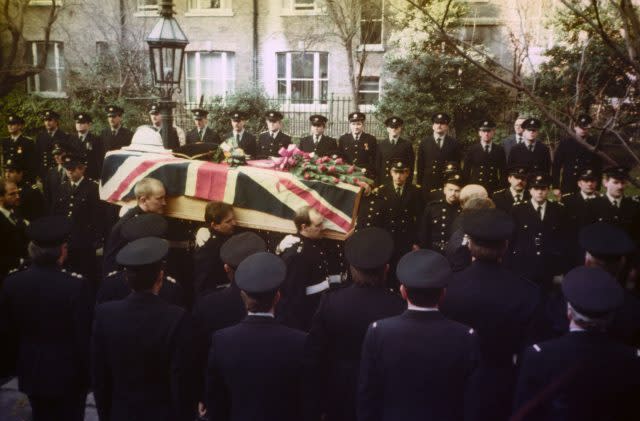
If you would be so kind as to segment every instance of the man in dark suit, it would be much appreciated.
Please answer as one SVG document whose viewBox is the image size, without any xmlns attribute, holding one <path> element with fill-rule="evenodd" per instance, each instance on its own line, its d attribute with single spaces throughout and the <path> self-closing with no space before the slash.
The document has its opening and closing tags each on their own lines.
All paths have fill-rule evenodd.
<svg viewBox="0 0 640 421">
<path fill-rule="evenodd" d="M 15 160 L 20 160 L 26 165 L 24 177 L 25 181 L 30 183 L 34 183 L 39 170 L 38 163 L 38 157 L 34 141 L 30 138 L 23 135 L 23 130 L 25 122 L 21 116 L 13 114 L 7 118 L 7 129 L 10 137 L 4 138 L 0 141 L 0 146 L 2 149 L 3 168 L 6 168 L 6 163 L 7 159 L 12 158 Z"/>
<path fill-rule="evenodd" d="M 443 197 L 427 203 L 421 216 L 418 237 L 420 247 L 429 249 L 443 253 L 452 234 L 452 223 L 461 212 L 460 197 L 460 191 L 463 185 L 462 178 L 459 173 L 452 172 L 448 174 L 443 186 Z"/>
<path fill-rule="evenodd" d="M 239 324 L 216 332 L 213 336 L 208 358 L 206 404 L 210 420 L 229 420 L 272 419 L 296 421 L 303 419 L 303 381 L 306 377 L 303 371 L 303 354 L 306 335 L 302 332 L 279 324 L 274 318 L 274 310 L 280 296 L 278 289 L 284 280 L 286 268 L 282 260 L 273 254 L 260 252 L 247 257 L 238 267 L 235 277 L 248 313 L 247 317 Z"/>
<path fill-rule="evenodd" d="M 256 139 L 254 135 L 245 130 L 246 118 L 243 112 L 235 111 L 230 114 L 232 131 L 226 135 L 225 139 L 222 143 L 221 148 L 228 150 L 232 150 L 236 148 L 241 148 L 245 154 L 254 159 L 256 158 L 257 144 Z"/>
<path fill-rule="evenodd" d="M 220 250 L 224 243 L 233 235 L 236 224 L 233 208 L 230 204 L 217 201 L 212 201 L 207 204 L 204 215 L 205 223 L 208 225 L 209 237 L 203 245 L 196 248 L 193 261 L 195 278 L 194 283 L 195 297 L 199 298 L 228 283 L 227 275 L 224 269 L 224 264 L 220 258 Z"/>
<path fill-rule="evenodd" d="M 116 150 L 122 147 L 130 145 L 133 134 L 130 130 L 122 125 L 122 118 L 124 111 L 121 107 L 114 105 L 110 105 L 105 108 L 107 114 L 109 127 L 105 128 L 100 134 L 106 152 L 107 151 Z"/>
<path fill-rule="evenodd" d="M 279 150 L 282 148 L 287 148 L 290 143 L 291 145 L 291 137 L 288 135 L 282 132 L 282 121 L 284 117 L 283 114 L 277 111 L 270 110 L 265 115 L 265 119 L 268 130 L 260 134 L 257 141 L 256 158 L 261 159 L 265 159 L 272 156 L 279 156 Z"/>
<path fill-rule="evenodd" d="M 505 151 L 506 158 L 508 159 L 513 146 L 523 142 L 523 130 L 521 125 L 527 118 L 520 116 L 514 121 L 514 133 L 505 138 L 501 143 L 501 144 Z"/>
<path fill-rule="evenodd" d="M 484 119 L 479 128 L 480 143 L 476 143 L 469 148 L 464 159 L 463 178 L 467 184 L 478 184 L 484 186 L 490 196 L 495 191 L 503 187 L 506 179 L 505 172 L 506 162 L 505 153 L 501 145 L 493 144 L 492 139 L 495 133 L 495 123 L 489 119 Z"/>
<path fill-rule="evenodd" d="M 421 141 L 418 149 L 417 164 L 417 182 L 420 183 L 425 193 L 441 186 L 444 178 L 444 173 L 446 165 L 450 163 L 459 169 L 462 153 L 460 146 L 457 140 L 447 134 L 451 119 L 446 113 L 438 113 L 433 115 L 432 119 L 433 125 L 433 135 L 425 138 Z"/>
<path fill-rule="evenodd" d="M 599 178 L 602 172 L 602 160 L 596 153 L 589 151 L 572 137 L 567 137 L 559 142 L 554 152 L 553 156 L 552 173 L 553 193 L 557 196 L 568 193 L 577 192 L 578 189 L 577 184 L 581 170 L 586 167 L 591 168 L 595 172 L 595 176 Z M 592 119 L 589 115 L 580 115 L 577 120 L 574 129 L 575 135 L 588 144 L 594 147 L 597 139 L 589 135 L 589 131 L 591 127 Z"/>
<path fill-rule="evenodd" d="M 536 338 L 535 332 L 531 330 L 539 302 L 539 287 L 505 268 L 502 263 L 502 259 L 508 248 L 508 242 L 512 237 L 515 226 L 510 214 L 498 209 L 482 209 L 465 214 L 462 223 L 462 229 L 469 238 L 468 245 L 473 261 L 469 267 L 454 274 L 439 308 L 446 317 L 474 328 L 479 340 L 478 368 L 469 382 L 469 399 L 465 402 L 466 412 L 465 420 L 507 420 L 511 412 L 516 375 L 513 357 Z"/>
<path fill-rule="evenodd" d="M 106 152 L 102 138 L 93 134 L 90 130 L 92 122 L 92 116 L 85 112 L 79 112 L 74 115 L 75 123 L 75 127 L 77 132 L 78 142 L 80 146 L 78 151 L 85 155 L 87 159 L 87 163 L 86 176 L 96 181 L 100 180 L 104 158 Z"/>
<path fill-rule="evenodd" d="M 151 178 L 144 178 L 138 182 L 134 188 L 134 192 L 137 201 L 137 205 L 126 212 L 113 227 L 105 244 L 103 264 L 103 276 L 111 272 L 118 269 L 115 261 L 115 257 L 122 247 L 128 243 L 121 233 L 122 226 L 127 220 L 145 212 L 163 214 L 166 205 L 165 196 L 166 194 L 164 186 L 161 181 Z"/>
<path fill-rule="evenodd" d="M 179 149 L 180 145 L 180 141 L 178 135 L 176 127 L 170 126 L 172 127 L 163 128 L 162 121 L 162 116 L 160 112 L 160 106 L 157 104 L 151 104 L 149 107 L 149 115 L 151 123 L 150 127 L 157 131 L 162 136 L 164 142 L 164 130 L 168 130 L 168 144 L 163 146 L 168 149 L 175 150 Z"/>
<path fill-rule="evenodd" d="M 618 226 L 627 232 L 634 240 L 636 244 L 640 244 L 640 202 L 638 197 L 629 197 L 625 196 L 624 191 L 628 183 L 629 175 L 629 170 L 625 167 L 616 166 L 607 168 L 604 172 L 603 183 L 605 190 L 605 194 L 590 201 L 587 207 L 587 221 L 592 223 L 595 222 L 606 222 Z"/>
<path fill-rule="evenodd" d="M 51 214 L 66 217 L 72 224 L 71 233 L 68 246 L 69 254 L 67 261 L 67 267 L 71 270 L 79 273 L 97 284 L 96 261 L 96 251 L 102 244 L 102 217 L 104 213 L 101 207 L 97 182 L 85 177 L 86 165 L 86 158 L 80 155 L 66 154 L 63 165 L 67 174 L 67 179 L 58 191 L 54 198 Z"/>
<path fill-rule="evenodd" d="M 546 290 L 552 286 L 551 282 L 554 275 L 562 274 L 568 263 L 568 226 L 566 213 L 564 207 L 561 203 L 548 201 L 547 197 L 550 185 L 550 177 L 543 173 L 533 173 L 528 182 L 531 200 L 514 206 L 511 213 L 516 225 L 514 236 L 511 243 L 511 253 L 508 260 L 511 269 L 533 281 Z"/>
<path fill-rule="evenodd" d="M 448 261 L 438 253 L 427 250 L 417 250 L 404 255 L 398 265 L 397 270 L 401 294 L 409 306 L 403 314 L 373 322 L 368 328 L 362 347 L 357 405 L 358 420 L 366 421 L 434 419 L 446 421 L 462 419 L 467 384 L 475 366 L 476 341 L 473 329 L 445 318 L 438 309 L 438 304 L 452 275 Z"/>
<path fill-rule="evenodd" d="M 322 115 L 315 114 L 310 116 L 311 128 L 311 135 L 300 139 L 300 149 L 305 152 L 310 153 L 314 153 L 315 157 L 331 156 L 337 153 L 337 143 L 335 139 L 324 134 L 328 119 Z"/>
<path fill-rule="evenodd" d="M 312 398 L 309 415 L 314 417 L 325 412 L 330 420 L 352 420 L 356 418 L 356 396 L 362 343 L 368 326 L 374 321 L 402 313 L 406 309 L 403 300 L 386 287 L 386 274 L 388 270 L 388 264 L 393 252 L 393 241 L 391 235 L 380 228 L 374 227 L 359 230 L 345 242 L 345 256 L 350 265 L 350 272 L 354 284 L 328 291 L 322 298 L 318 310 L 314 316 L 306 347 L 307 357 L 312 364 L 314 372 L 309 375 L 313 382 L 310 394 Z"/>
<path fill-rule="evenodd" d="M 37 184 L 29 183 L 25 178 L 25 173 L 26 165 L 23 161 L 22 155 L 14 158 L 9 158 L 5 163 L 5 179 L 16 184 L 20 192 L 20 202 L 16 210 L 19 216 L 29 221 L 33 221 L 44 215 L 47 211 L 45 203 L 44 197 Z"/>
<path fill-rule="evenodd" d="M 509 165 L 506 171 L 508 175 L 507 178 L 509 184 L 509 188 L 498 190 L 493 193 L 492 198 L 497 208 L 501 209 L 508 213 L 511 213 L 511 209 L 516 205 L 530 200 L 530 196 L 527 188 L 528 168 L 516 165 Z"/>
<path fill-rule="evenodd" d="M 522 123 L 523 133 L 523 142 L 516 145 L 512 148 L 508 161 L 509 165 L 514 165 L 526 167 L 532 172 L 536 172 L 549 174 L 551 169 L 551 158 L 549 148 L 537 139 L 541 124 L 540 120 L 533 118 L 529 118 Z"/>
<path fill-rule="evenodd" d="M 346 162 L 366 170 L 365 174 L 367 177 L 375 180 L 376 175 L 375 160 L 377 152 L 377 141 L 373 135 L 364 132 L 364 122 L 366 118 L 365 114 L 358 112 L 351 112 L 348 117 L 350 129 L 350 133 L 347 133 L 341 136 L 338 141 L 338 152 Z"/>
<path fill-rule="evenodd" d="M 195 109 L 191 110 L 196 127 L 188 132 L 186 138 L 186 144 L 201 143 L 211 143 L 217 145 L 220 143 L 220 138 L 212 129 L 208 127 L 208 111 L 201 109 Z"/>
<path fill-rule="evenodd" d="M 413 179 L 415 156 L 412 143 L 408 140 L 401 137 L 404 121 L 399 117 L 393 116 L 388 118 L 384 121 L 388 133 L 388 137 L 378 142 L 378 148 L 376 158 L 376 165 L 377 183 L 381 185 L 391 181 L 390 175 L 392 160 L 397 159 L 409 165 L 408 179 L 408 183 L 411 183 Z"/>
<path fill-rule="evenodd" d="M 562 337 L 531 346 L 524 352 L 518 379 L 514 403 L 514 419 L 529 420 L 557 419 L 570 420 L 633 420 L 637 418 L 637 397 L 640 392 L 640 351 L 615 342 L 606 335 L 611 315 L 623 302 L 623 290 L 611 275 L 599 268 L 579 267 L 568 273 L 562 282 L 562 291 L 568 302 L 567 316 L 570 322 L 570 331 Z"/>
<path fill-rule="evenodd" d="M 68 178 L 65 170 L 63 164 L 65 154 L 72 151 L 67 143 L 55 143 L 52 152 L 55 165 L 48 169 L 45 179 L 43 181 L 43 192 L 46 208 L 46 212 L 50 213 L 54 202 L 54 198 L 59 194 L 58 192 L 61 187 Z"/>
<path fill-rule="evenodd" d="M 160 215 L 151 213 L 137 215 L 137 217 L 128 219 L 122 226 L 122 235 L 128 242 L 132 242 L 141 238 L 150 237 L 166 238 L 168 230 L 168 223 L 164 217 Z M 131 287 L 127 284 L 125 272 L 124 270 L 110 272 L 102 281 L 96 297 L 96 303 L 100 304 L 104 302 L 125 299 L 132 291 Z M 182 288 L 175 278 L 164 272 L 162 286 L 157 294 L 170 304 L 182 307 L 186 307 Z"/>
<path fill-rule="evenodd" d="M 66 257 L 66 241 L 71 229 L 70 223 L 65 218 L 56 216 L 42 218 L 31 223 L 26 232 L 30 240 L 29 252 L 32 264 L 28 269 L 17 272 L 7 277 L 0 295 L 0 329 L 3 337 L 14 338 L 8 342 L 3 342 L 3 348 L 17 349 L 17 371 L 20 391 L 27 395 L 31 404 L 33 420 L 59 420 L 80 421 L 84 419 L 85 400 L 89 384 L 89 343 L 92 315 L 92 303 L 85 280 L 79 275 L 66 273 L 60 269 Z"/>
<path fill-rule="evenodd" d="M 59 123 L 60 115 L 56 112 L 52 110 L 45 110 L 42 115 L 45 129 L 38 133 L 36 137 L 36 141 L 37 159 L 39 163 L 38 175 L 42 181 L 45 179 L 48 169 L 55 166 L 55 162 L 52 154 L 55 144 L 66 144 L 73 147 L 78 143 L 71 141 L 66 133 L 59 129 Z"/>
<path fill-rule="evenodd" d="M 9 271 L 20 266 L 20 265 L 27 255 L 26 223 L 20 215 L 16 213 L 20 203 L 20 193 L 16 183 L 5 179 L 0 179 L 0 235 L 2 239 L 0 242 L 0 282 Z"/>
<path fill-rule="evenodd" d="M 190 317 L 182 308 L 169 304 L 158 296 L 163 280 L 163 261 L 169 250 L 168 241 L 153 237 L 147 237 L 132 242 L 121 249 L 117 256 L 117 262 L 125 267 L 127 281 L 134 292 L 125 299 L 101 304 L 96 309 L 92 340 L 92 375 L 93 389 L 99 416 L 103 420 L 148 419 L 170 421 L 191 421 L 195 418 L 197 401 L 195 367 L 193 345 L 193 329 Z"/>
</svg>

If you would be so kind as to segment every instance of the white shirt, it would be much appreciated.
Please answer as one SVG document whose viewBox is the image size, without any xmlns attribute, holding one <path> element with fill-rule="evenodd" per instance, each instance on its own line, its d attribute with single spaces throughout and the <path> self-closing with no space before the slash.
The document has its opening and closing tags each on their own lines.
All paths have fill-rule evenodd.
<svg viewBox="0 0 640 421">
<path fill-rule="evenodd" d="M 515 200 L 517 195 L 520 195 L 520 199 L 521 201 L 524 197 L 524 191 L 520 192 L 515 191 L 514 189 L 510 187 L 510 191 L 515 202 Z"/>
<path fill-rule="evenodd" d="M 524 140 L 524 143 L 528 150 L 529 150 L 532 144 L 535 147 L 532 149 L 536 150 L 535 149 L 536 142 L 531 142 L 527 140 Z"/>
<path fill-rule="evenodd" d="M 15 223 L 11 218 L 10 215 L 11 215 L 11 211 L 8 210 L 1 206 L 0 207 L 0 213 L 2 213 L 12 224 L 16 224 Z"/>
<path fill-rule="evenodd" d="M 492 142 L 486 143 L 481 141 L 481 146 L 484 152 L 486 150 L 486 146 L 489 146 L 489 153 L 491 152 L 492 148 Z"/>
<path fill-rule="evenodd" d="M 621 204 L 622 197 L 618 198 L 615 198 L 609 195 L 609 193 L 606 194 L 606 195 L 610 203 L 612 204 L 614 203 L 614 199 L 617 203 L 617 207 L 620 208 Z"/>
<path fill-rule="evenodd" d="M 542 204 L 538 204 L 537 201 L 536 203 L 532 197 L 531 202 L 536 213 L 538 212 L 538 207 L 542 207 L 541 212 L 541 216 L 544 221 L 545 211 L 546 213 L 546 207 L 547 201 L 546 201 Z"/>
<path fill-rule="evenodd" d="M 74 182 L 71 180 L 69 180 L 72 188 L 77 188 L 82 181 L 83 181 L 84 177 L 83 175 L 78 181 Z"/>
<path fill-rule="evenodd" d="M 274 318 L 274 314 L 270 312 L 248 312 L 249 317 L 250 316 L 254 316 L 269 317 Z"/>
<path fill-rule="evenodd" d="M 583 199 L 586 200 L 592 199 L 597 197 L 595 193 L 590 194 L 592 195 L 587 195 L 587 194 L 581 191 L 580 192 L 580 193 Z"/>
<path fill-rule="evenodd" d="M 424 312 L 437 312 L 440 310 L 436 307 L 423 307 L 417 306 L 409 302 L 408 303 L 408 310 Z"/>
</svg>

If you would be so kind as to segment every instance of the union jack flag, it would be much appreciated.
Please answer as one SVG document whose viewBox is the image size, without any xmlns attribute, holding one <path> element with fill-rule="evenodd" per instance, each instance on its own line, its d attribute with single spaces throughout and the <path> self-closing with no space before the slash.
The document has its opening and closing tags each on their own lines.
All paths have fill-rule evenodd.
<svg viewBox="0 0 640 421">
<path fill-rule="evenodd" d="M 225 164 L 217 164 L 209 162 L 184 159 L 166 155 L 118 150 L 108 152 L 105 158 L 100 188 L 100 199 L 111 202 L 126 201 L 134 198 L 134 187 L 137 182 L 146 177 L 155 178 L 163 182 L 168 196 L 188 196 L 205 200 L 223 201 L 237 207 L 258 211 L 286 219 L 293 219 L 296 209 L 308 205 L 319 211 L 325 218 L 325 228 L 346 234 L 351 229 L 354 215 L 354 209 L 360 188 L 345 183 L 331 184 L 318 181 L 303 180 L 287 172 L 249 166 L 230 167 Z"/>
</svg>

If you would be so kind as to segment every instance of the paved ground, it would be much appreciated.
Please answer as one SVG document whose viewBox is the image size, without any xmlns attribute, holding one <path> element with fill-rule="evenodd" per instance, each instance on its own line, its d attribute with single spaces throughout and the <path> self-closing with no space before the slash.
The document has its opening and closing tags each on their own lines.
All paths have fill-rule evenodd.
<svg viewBox="0 0 640 421">
<path fill-rule="evenodd" d="M 17 386 L 17 379 L 14 378 L 0 386 L 0 420 L 5 421 L 31 421 L 31 410 L 28 399 L 25 395 L 18 391 Z M 85 421 L 98 421 L 93 395 L 89 394 L 87 398 L 86 404 Z"/>
</svg>

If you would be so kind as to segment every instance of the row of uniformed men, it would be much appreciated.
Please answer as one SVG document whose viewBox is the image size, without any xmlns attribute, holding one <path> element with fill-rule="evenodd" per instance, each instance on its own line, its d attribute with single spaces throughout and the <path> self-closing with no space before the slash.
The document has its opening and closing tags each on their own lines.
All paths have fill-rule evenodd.
<svg viewBox="0 0 640 421">
<path fill-rule="evenodd" d="M 627 298 L 622 288 L 597 260 L 587 258 L 586 265 L 567 273 L 562 286 L 567 323 L 565 334 L 554 338 L 536 285 L 505 269 L 499 261 L 516 226 L 502 210 L 486 209 L 464 217 L 462 229 L 468 235 L 474 264 L 454 275 L 446 259 L 433 251 L 419 250 L 404 255 L 397 264 L 400 296 L 385 288 L 385 275 L 394 250 L 392 235 L 378 227 L 357 231 L 344 245 L 354 284 L 325 292 L 317 305 L 308 334 L 279 324 L 273 317 L 290 264 L 265 251 L 265 244 L 252 232 L 231 236 L 219 251 L 231 283 L 225 290 L 212 293 L 207 306 L 214 318 L 194 323 L 187 312 L 162 300 L 163 270 L 170 244 L 154 235 L 155 222 L 141 214 L 124 223 L 141 236 L 120 249 L 115 259 L 125 268 L 123 281 L 134 291 L 125 298 L 97 306 L 91 334 L 91 307 L 83 280 L 60 271 L 70 227 L 64 219 L 44 218 L 29 226 L 33 266 L 7 278 L 0 293 L 0 334 L 8 339 L 1 350 L 21 362 L 17 367 L 20 389 L 29 396 L 35 419 L 83 420 L 85 395 L 91 383 L 101 419 L 149 419 L 192 420 L 197 412 L 211 419 L 319 419 L 325 414 L 330 420 L 467 419 L 506 420 L 512 413 L 523 419 L 634 419 L 633 406 L 640 387 L 640 351 L 621 344 L 608 331 Z M 636 246 L 623 231 L 606 224 L 596 224 L 583 231 L 582 244 L 594 256 L 608 255 L 607 270 L 617 271 L 610 263 Z M 227 311 L 240 305 L 244 308 L 230 316 Z M 615 247 L 601 247 L 604 240 Z"/>
</svg>

